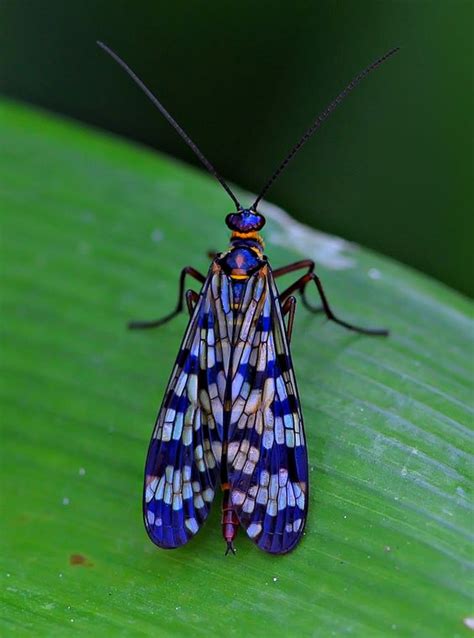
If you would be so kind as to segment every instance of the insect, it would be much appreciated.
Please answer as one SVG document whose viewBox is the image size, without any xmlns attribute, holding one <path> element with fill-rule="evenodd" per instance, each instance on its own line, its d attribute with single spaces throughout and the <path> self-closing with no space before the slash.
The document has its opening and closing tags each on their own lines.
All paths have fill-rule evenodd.
<svg viewBox="0 0 474 638">
<path fill-rule="evenodd" d="M 260 233 L 266 219 L 258 210 L 259 202 L 296 153 L 357 84 L 399 49 L 392 49 L 360 73 L 316 119 L 273 174 L 251 206 L 244 209 L 224 180 L 153 94 L 123 60 L 105 44 L 98 42 L 100 46 L 128 73 L 194 152 L 206 168 L 221 184 L 235 204 L 236 211 L 227 215 L 226 223 L 231 232 L 230 248 L 214 256 L 206 277 L 191 267 L 183 268 L 180 275 L 178 303 L 174 311 L 159 320 L 130 322 L 131 329 L 145 329 L 161 326 L 181 312 L 186 301 L 190 318 L 156 421 L 146 460 L 143 505 L 145 527 L 150 538 L 159 547 L 169 549 L 183 546 L 198 532 L 208 516 L 216 491 L 222 489 L 222 533 L 229 552 L 235 553 L 234 542 L 239 525 L 260 549 L 273 554 L 285 554 L 295 547 L 303 534 L 308 510 L 308 462 L 302 415 L 289 347 L 296 309 L 295 293 L 300 292 L 302 303 L 312 312 L 324 312 L 329 320 L 357 333 L 385 336 L 388 330 L 358 327 L 338 318 L 331 308 L 312 260 L 307 259 L 273 270 L 263 252 L 264 245 Z M 281 293 L 275 285 L 278 277 L 297 271 L 307 271 Z M 306 297 L 307 286 L 314 281 L 322 303 L 321 307 L 312 307 Z M 191 276 L 201 284 L 200 293 L 185 289 L 185 276 Z"/>
</svg>

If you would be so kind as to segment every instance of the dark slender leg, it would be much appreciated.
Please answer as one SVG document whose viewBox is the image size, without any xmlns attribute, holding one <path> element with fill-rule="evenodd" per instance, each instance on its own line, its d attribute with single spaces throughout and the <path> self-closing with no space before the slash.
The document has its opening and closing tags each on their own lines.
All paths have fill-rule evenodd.
<svg viewBox="0 0 474 638">
<path fill-rule="evenodd" d="M 186 301 L 188 310 L 189 311 L 189 315 L 192 316 L 196 304 L 199 298 L 199 294 L 197 293 L 193 290 L 188 290 L 185 294 Z"/>
<path fill-rule="evenodd" d="M 212 260 L 213 260 L 220 254 L 219 251 L 213 250 L 208 250 L 207 253 L 208 258 Z"/>
<path fill-rule="evenodd" d="M 191 276 L 201 283 L 205 282 L 206 277 L 191 267 L 184 267 L 181 272 L 179 282 L 179 293 L 177 306 L 173 312 L 160 319 L 149 321 L 130 321 L 127 328 L 134 329 L 146 329 L 160 326 L 167 322 L 179 314 L 183 308 L 183 294 L 186 275 L 190 275 Z"/>
<path fill-rule="evenodd" d="M 291 338 L 294 321 L 296 308 L 296 298 L 293 296 L 289 296 L 284 302 L 282 306 L 282 313 L 284 317 L 288 314 L 287 330 L 286 328 L 288 343 L 291 343 Z"/>
<path fill-rule="evenodd" d="M 300 292 L 301 300 L 304 307 L 309 311 L 314 314 L 316 314 L 320 313 L 324 311 L 324 309 L 323 305 L 315 306 L 314 306 L 307 300 L 306 295 L 306 287 L 303 287 Z"/>
<path fill-rule="evenodd" d="M 286 274 L 288 274 L 297 270 L 307 269 L 308 274 L 314 271 L 315 264 L 314 260 L 306 259 L 273 270 L 273 275 L 275 279 Z M 305 286 L 299 290 L 303 306 L 309 311 L 316 314 L 321 312 L 324 310 L 323 306 L 314 306 L 307 300 L 305 292 Z"/>
<path fill-rule="evenodd" d="M 315 263 L 313 260 L 308 259 L 304 259 L 273 270 L 272 273 L 274 278 L 277 278 L 286 274 L 296 271 L 296 270 L 307 269 L 309 273 L 314 271 Z"/>
<path fill-rule="evenodd" d="M 336 317 L 329 304 L 327 299 L 321 282 L 318 276 L 313 272 L 308 272 L 287 288 L 284 292 L 280 294 L 280 300 L 283 305 L 287 298 L 294 292 L 304 290 L 305 286 L 311 281 L 314 281 L 317 287 L 322 303 L 323 309 L 328 319 L 350 330 L 360 333 L 377 336 L 386 336 L 390 333 L 385 329 L 374 329 L 359 327 L 344 321 Z"/>
</svg>

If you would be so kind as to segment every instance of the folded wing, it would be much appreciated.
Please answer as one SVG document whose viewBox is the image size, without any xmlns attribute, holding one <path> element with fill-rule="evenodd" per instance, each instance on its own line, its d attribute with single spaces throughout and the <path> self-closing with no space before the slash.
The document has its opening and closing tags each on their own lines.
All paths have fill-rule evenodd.
<svg viewBox="0 0 474 638">
<path fill-rule="evenodd" d="M 152 541 L 162 548 L 175 548 L 184 544 L 197 533 L 208 515 L 218 481 L 222 445 L 223 411 L 226 371 L 230 360 L 232 325 L 232 289 L 220 272 L 211 271 L 204 285 L 184 337 L 155 426 L 146 461 L 143 509 L 146 529 Z"/>
<path fill-rule="evenodd" d="M 231 490 L 231 501 L 247 534 L 261 549 L 271 553 L 286 553 L 294 547 L 303 533 L 306 518 L 308 489 L 308 464 L 302 418 L 286 333 L 277 291 L 269 268 L 252 286 L 255 311 L 242 303 L 242 316 L 238 323 L 241 327 L 232 359 L 233 387 L 228 452 L 228 473 Z"/>
</svg>

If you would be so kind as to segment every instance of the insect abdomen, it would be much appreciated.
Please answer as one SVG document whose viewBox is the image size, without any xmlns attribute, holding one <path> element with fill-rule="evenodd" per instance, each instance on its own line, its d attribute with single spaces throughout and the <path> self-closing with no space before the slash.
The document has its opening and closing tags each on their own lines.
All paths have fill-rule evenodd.
<svg viewBox="0 0 474 638">
<path fill-rule="evenodd" d="M 222 516 L 221 520 L 223 537 L 227 544 L 227 551 L 235 552 L 233 546 L 233 542 L 236 537 L 239 525 L 239 521 L 236 513 L 230 502 L 230 488 L 227 483 L 222 486 L 224 490 L 222 508 Z"/>
</svg>

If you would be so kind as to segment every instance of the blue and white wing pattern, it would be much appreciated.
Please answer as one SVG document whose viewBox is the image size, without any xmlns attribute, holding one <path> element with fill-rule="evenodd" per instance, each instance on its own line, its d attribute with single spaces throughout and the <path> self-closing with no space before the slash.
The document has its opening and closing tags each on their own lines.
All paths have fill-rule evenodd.
<svg viewBox="0 0 474 638">
<path fill-rule="evenodd" d="M 233 376 L 228 451 L 228 475 L 231 492 L 231 503 L 248 535 L 261 549 L 271 553 L 286 553 L 296 545 L 304 529 L 308 500 L 308 465 L 302 417 L 283 318 L 276 287 L 268 266 L 249 279 L 237 320 L 231 372 Z"/>
<path fill-rule="evenodd" d="M 148 452 L 145 470 L 144 509 L 145 526 L 152 541 L 162 548 L 176 548 L 186 543 L 198 531 L 208 515 L 219 480 L 224 397 L 226 372 L 230 356 L 230 343 L 232 328 L 232 289 L 226 278 L 211 272 L 202 290 L 185 334 L 158 416 Z"/>
<path fill-rule="evenodd" d="M 175 548 L 183 545 L 195 535 L 207 518 L 217 487 L 223 487 L 225 503 L 230 495 L 230 504 L 224 506 L 223 528 L 227 520 L 231 525 L 230 539 L 234 536 L 239 522 L 259 548 L 271 553 L 286 553 L 296 545 L 303 531 L 306 518 L 308 491 L 307 459 L 302 418 L 278 293 L 269 266 L 263 267 L 240 284 L 232 281 L 214 261 L 190 321 L 157 420 L 147 456 L 144 497 L 145 526 L 151 539 L 162 548 Z M 230 506 L 238 519 L 226 513 Z"/>
</svg>

